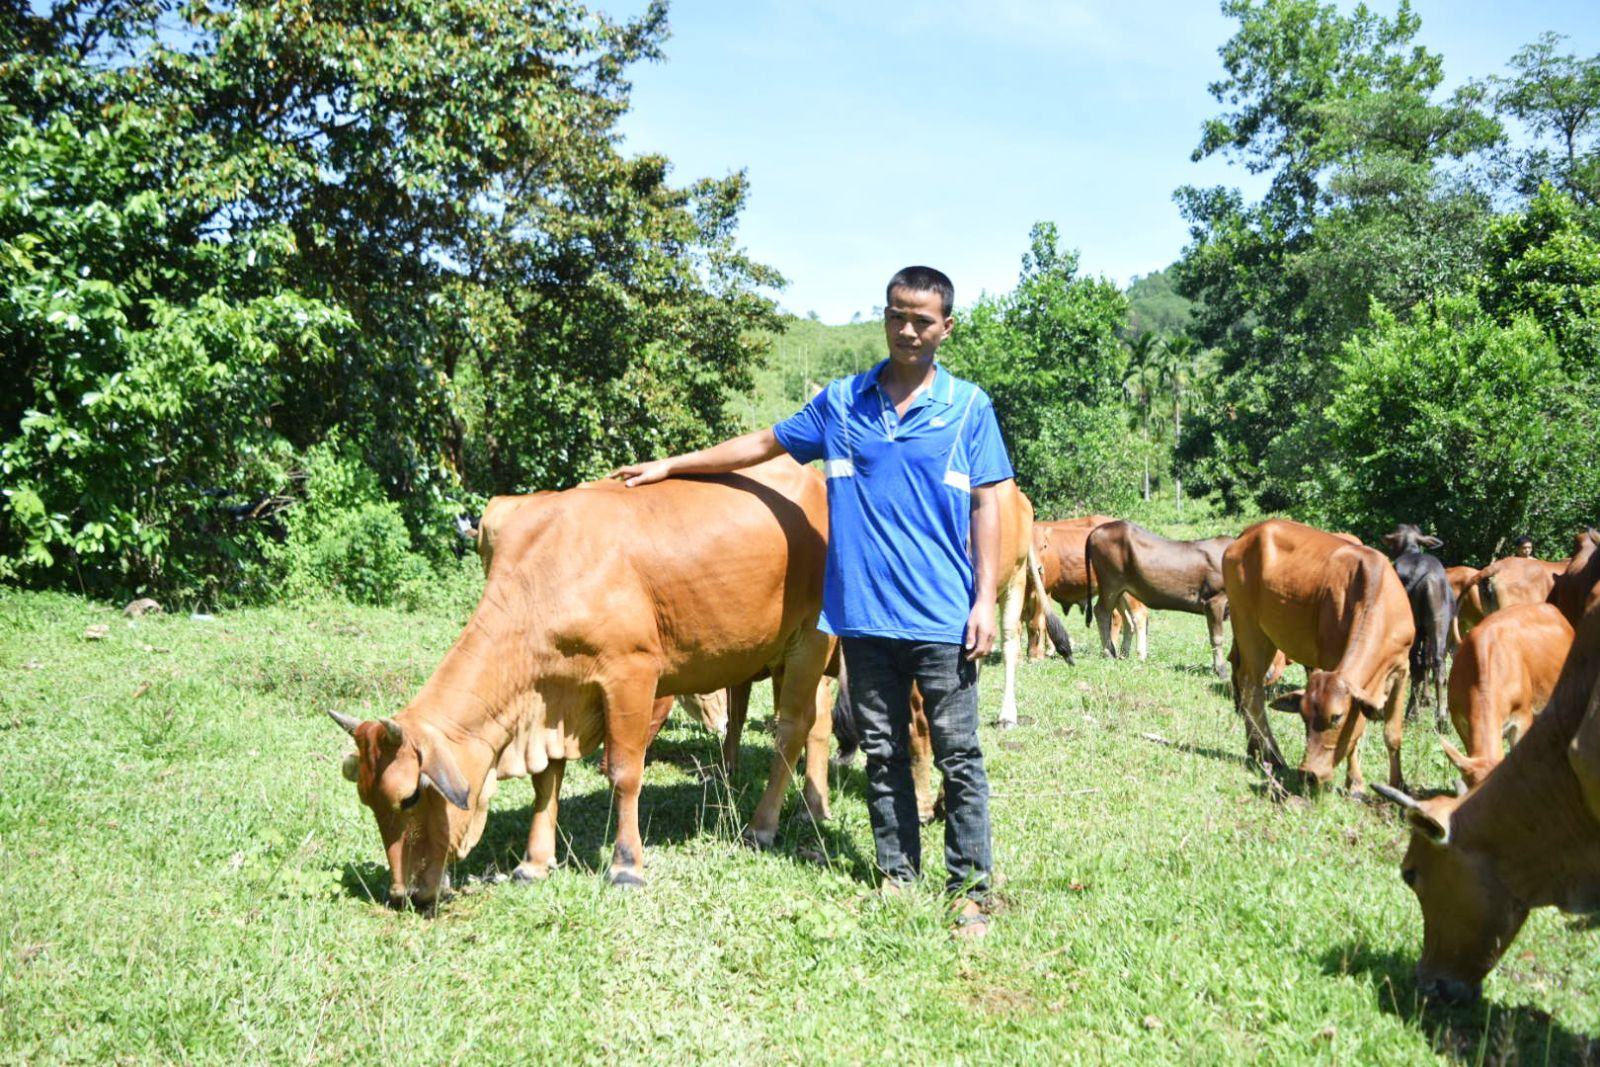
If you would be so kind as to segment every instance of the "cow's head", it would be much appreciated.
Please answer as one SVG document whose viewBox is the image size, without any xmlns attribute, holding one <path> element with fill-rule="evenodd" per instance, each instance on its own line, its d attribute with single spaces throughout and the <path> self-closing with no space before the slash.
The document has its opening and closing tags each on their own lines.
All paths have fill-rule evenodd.
<svg viewBox="0 0 1600 1067">
<path fill-rule="evenodd" d="M 1272 701 L 1272 708 L 1299 714 L 1305 724 L 1306 738 L 1305 752 L 1298 771 L 1318 789 L 1325 786 L 1333 779 L 1335 768 L 1349 756 L 1363 729 L 1362 718 L 1377 716 L 1381 707 L 1357 693 L 1342 676 L 1332 671 L 1314 670 L 1309 673 L 1306 689 L 1292 692 Z"/>
<path fill-rule="evenodd" d="M 1423 949 L 1415 971 L 1419 991 L 1426 997 L 1449 1001 L 1473 1000 L 1479 995 L 1482 981 L 1517 934 L 1528 914 L 1528 908 L 1516 899 L 1498 875 L 1491 857 L 1485 852 L 1459 844 L 1451 837 L 1451 819 L 1463 797 L 1440 797 L 1420 801 L 1380 783 L 1374 787 L 1387 798 L 1405 809 L 1413 833 L 1402 863 L 1402 878 L 1418 898 L 1424 917 Z"/>
<path fill-rule="evenodd" d="M 361 801 L 373 811 L 383 840 L 390 871 L 389 901 L 393 904 L 433 905 L 448 888 L 447 862 L 464 857 L 481 835 L 495 776 L 473 776 L 485 783 L 474 797 L 468 776 L 475 768 L 464 768 L 456 748 L 434 727 L 416 723 L 403 725 L 394 719 L 363 721 L 335 712 L 329 713 L 356 742 L 356 752 L 345 757 L 343 775 L 356 784 Z"/>
<path fill-rule="evenodd" d="M 1422 534 L 1420 528 L 1412 524 L 1400 523 L 1393 532 L 1383 535 L 1381 539 L 1392 556 L 1399 556 L 1405 552 L 1424 548 L 1436 551 L 1443 547 L 1443 541 L 1436 537 Z"/>
</svg>

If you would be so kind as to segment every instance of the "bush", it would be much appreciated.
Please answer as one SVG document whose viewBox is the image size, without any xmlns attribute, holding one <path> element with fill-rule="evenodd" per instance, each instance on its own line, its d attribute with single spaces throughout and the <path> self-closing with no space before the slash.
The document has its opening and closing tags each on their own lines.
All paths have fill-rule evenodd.
<svg viewBox="0 0 1600 1067">
<path fill-rule="evenodd" d="M 398 504 L 385 499 L 376 478 L 356 450 L 337 437 L 308 453 L 301 500 L 286 514 L 286 535 L 281 543 L 264 542 L 265 573 L 258 577 L 258 584 L 271 586 L 288 599 L 337 595 L 359 603 L 416 607 L 427 598 L 436 573 L 426 560 L 412 550 L 411 539 Z"/>
<path fill-rule="evenodd" d="M 1308 517 L 1371 539 L 1399 521 L 1415 523 L 1445 539 L 1447 556 L 1484 564 L 1512 538 L 1524 532 L 1546 545 L 1566 545 L 1574 529 L 1600 518 L 1600 468 L 1593 463 L 1593 443 L 1600 428 L 1597 389 L 1566 374 L 1557 346 L 1532 318 L 1520 316 L 1506 326 L 1494 321 L 1472 297 L 1450 297 L 1404 321 L 1379 306 L 1373 309 L 1373 326 L 1344 345 L 1337 388 L 1327 411 L 1332 456 L 1316 469 L 1305 504 Z"/>
</svg>

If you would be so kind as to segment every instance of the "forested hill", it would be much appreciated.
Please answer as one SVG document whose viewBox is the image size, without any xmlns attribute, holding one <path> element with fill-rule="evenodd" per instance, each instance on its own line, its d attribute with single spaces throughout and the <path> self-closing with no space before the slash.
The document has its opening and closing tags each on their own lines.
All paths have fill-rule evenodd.
<svg viewBox="0 0 1600 1067">
<path fill-rule="evenodd" d="M 869 368 L 885 356 L 883 328 L 878 320 L 830 326 L 812 318 L 785 317 L 780 331 L 768 335 L 770 347 L 764 365 L 754 373 L 754 386 L 749 395 L 735 399 L 729 406 L 749 429 L 763 428 L 793 413 L 810 397 L 812 385 Z"/>
</svg>

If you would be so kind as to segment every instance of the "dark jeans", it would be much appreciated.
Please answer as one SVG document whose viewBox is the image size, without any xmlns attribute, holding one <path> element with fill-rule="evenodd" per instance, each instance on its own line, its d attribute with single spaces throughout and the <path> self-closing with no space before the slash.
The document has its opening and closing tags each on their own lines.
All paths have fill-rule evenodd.
<svg viewBox="0 0 1600 1067">
<path fill-rule="evenodd" d="M 929 724 L 935 763 L 943 774 L 945 795 L 945 853 L 948 891 L 981 900 L 988 894 L 991 860 L 988 785 L 977 735 L 977 663 L 965 660 L 961 645 L 869 637 L 843 639 L 847 682 L 866 763 L 867 795 L 878 866 L 884 878 L 907 882 L 919 876 L 921 864 L 920 827 L 910 767 L 910 687 L 915 680 L 922 695 Z"/>
</svg>

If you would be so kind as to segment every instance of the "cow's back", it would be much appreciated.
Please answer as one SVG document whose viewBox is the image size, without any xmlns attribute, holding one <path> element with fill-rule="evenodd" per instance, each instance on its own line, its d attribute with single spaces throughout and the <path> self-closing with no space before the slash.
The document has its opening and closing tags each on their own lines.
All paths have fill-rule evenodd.
<svg viewBox="0 0 1600 1067">
<path fill-rule="evenodd" d="M 596 659 L 641 656 L 660 667 L 660 695 L 709 691 L 748 679 L 780 658 L 786 640 L 815 621 L 820 608 L 827 539 L 826 490 L 819 474 L 782 457 L 735 474 L 676 478 L 631 489 L 614 482 L 593 483 L 537 500 L 515 511 L 502 530 L 497 551 L 504 558 L 491 575 L 484 594 L 538 615 L 538 639 L 554 668 L 581 673 Z"/>
<path fill-rule="evenodd" d="M 1054 598 L 1065 603 L 1075 603 L 1087 597 L 1094 587 L 1092 574 L 1086 574 L 1084 552 L 1089 534 L 1097 527 L 1116 520 L 1109 516 L 1091 515 L 1070 519 L 1034 523 L 1034 541 L 1039 554 L 1045 587 Z"/>
<path fill-rule="evenodd" d="M 1409 598 L 1389 562 L 1376 550 L 1351 543 L 1328 532 L 1287 520 L 1273 519 L 1248 527 L 1223 553 L 1224 582 L 1232 613 L 1260 628 L 1289 659 L 1329 671 L 1338 666 L 1362 616 L 1375 615 L 1361 626 L 1382 625 L 1387 632 L 1379 638 L 1400 650 L 1402 660 L 1415 638 Z"/>
</svg>

